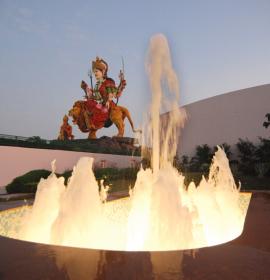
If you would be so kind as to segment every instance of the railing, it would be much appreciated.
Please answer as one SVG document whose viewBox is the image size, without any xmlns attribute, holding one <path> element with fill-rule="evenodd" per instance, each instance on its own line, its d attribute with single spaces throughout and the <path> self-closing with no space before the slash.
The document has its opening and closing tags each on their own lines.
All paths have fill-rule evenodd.
<svg viewBox="0 0 270 280">
<path fill-rule="evenodd" d="M 0 138 L 2 139 L 6 139 L 19 140 L 26 141 L 31 137 L 26 137 L 13 135 L 1 134 L 0 133 Z"/>
</svg>

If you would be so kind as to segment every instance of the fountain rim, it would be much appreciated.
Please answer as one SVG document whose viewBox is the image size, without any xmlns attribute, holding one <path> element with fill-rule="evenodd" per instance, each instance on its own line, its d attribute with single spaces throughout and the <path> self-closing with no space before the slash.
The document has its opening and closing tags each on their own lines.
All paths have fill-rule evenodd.
<svg viewBox="0 0 270 280">
<path fill-rule="evenodd" d="M 155 252 L 159 253 L 166 252 L 178 252 L 183 251 L 181 252 L 196 250 L 219 246 L 229 243 L 235 240 L 241 236 L 244 230 L 243 226 L 242 232 L 237 236 L 229 240 L 216 244 L 208 246 L 197 247 L 195 248 L 176 249 L 168 250 L 121 250 L 113 249 L 115 250 L 109 249 L 93 248 L 72 246 L 60 245 L 44 243 L 37 242 L 20 239 L 15 238 L 5 235 L 1 235 L 0 233 L 0 238 L 7 238 L 7 239 L 16 241 L 29 243 L 39 245 L 58 247 L 65 248 L 80 249 L 98 251 L 122 252 L 134 253 L 143 252 L 141 253 L 148 252 Z M 25 207 L 30 208 L 34 207 L 32 206 L 34 205 L 21 205 L 23 206 L 19 206 L 0 211 L 0 218 L 3 213 L 12 212 L 13 212 L 20 209 Z M 249 199 L 246 207 L 246 211 L 245 216 L 247 216 L 248 211 L 252 194 L 252 192 L 245 192 L 240 192 L 240 194 L 244 196 L 249 196 Z M 128 196 L 112 200 L 106 201 L 106 203 L 113 203 L 114 201 L 121 200 L 125 200 L 131 197 Z"/>
</svg>

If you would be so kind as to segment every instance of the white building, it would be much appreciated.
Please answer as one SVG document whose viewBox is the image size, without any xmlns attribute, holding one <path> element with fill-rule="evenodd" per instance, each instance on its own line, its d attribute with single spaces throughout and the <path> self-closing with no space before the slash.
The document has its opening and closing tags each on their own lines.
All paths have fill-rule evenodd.
<svg viewBox="0 0 270 280">
<path fill-rule="evenodd" d="M 263 125 L 263 122 L 266 121 L 265 115 L 270 112 L 270 84 L 244 89 L 220 95 L 203 100 L 184 106 L 186 110 L 188 118 L 184 128 L 181 132 L 179 147 L 178 152 L 180 156 L 183 155 L 193 156 L 197 145 L 207 144 L 211 147 L 221 144 L 225 142 L 231 145 L 231 150 L 234 151 L 235 145 L 240 138 L 249 140 L 254 143 L 259 143 L 259 137 L 270 138 L 270 126 L 267 130 Z"/>
</svg>

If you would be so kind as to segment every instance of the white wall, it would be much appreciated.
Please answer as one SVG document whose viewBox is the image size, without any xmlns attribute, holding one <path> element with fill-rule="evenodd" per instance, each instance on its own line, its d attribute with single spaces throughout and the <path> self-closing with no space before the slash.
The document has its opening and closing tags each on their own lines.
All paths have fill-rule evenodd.
<svg viewBox="0 0 270 280">
<path fill-rule="evenodd" d="M 187 112 L 188 119 L 181 133 L 179 148 L 180 155 L 194 155 L 195 149 L 197 145 L 207 144 L 211 147 L 221 144 L 225 142 L 232 146 L 232 152 L 235 148 L 233 145 L 237 143 L 239 138 L 245 139 L 247 138 L 254 143 L 259 142 L 259 137 L 269 138 L 270 134 L 270 127 L 266 130 L 263 126 L 263 122 L 266 121 L 265 114 L 270 112 L 270 85 L 263 85 L 220 95 L 190 104 L 184 107 Z"/>
<path fill-rule="evenodd" d="M 29 171 L 36 169 L 44 169 L 51 170 L 51 163 L 55 158 L 57 168 L 56 172 L 61 173 L 66 170 L 71 170 L 81 156 L 86 156 L 94 158 L 94 165 L 101 165 L 101 161 L 105 159 L 105 167 L 115 167 L 120 168 L 129 167 L 133 164 L 134 160 L 138 163 L 141 161 L 140 157 L 136 157 L 120 155 L 105 154 L 101 154 L 81 152 L 66 151 L 43 149 L 39 149 L 16 147 L 0 146 L 0 186 L 4 186 L 11 182 L 16 177 L 24 174 Z"/>
</svg>

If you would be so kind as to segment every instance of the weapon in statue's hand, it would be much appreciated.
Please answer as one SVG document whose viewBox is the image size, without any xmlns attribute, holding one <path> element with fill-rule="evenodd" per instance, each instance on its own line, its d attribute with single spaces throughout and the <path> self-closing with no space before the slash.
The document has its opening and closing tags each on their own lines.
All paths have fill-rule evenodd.
<svg viewBox="0 0 270 280">
<path fill-rule="evenodd" d="M 123 56 L 121 57 L 122 63 L 122 70 L 120 70 L 120 74 L 119 75 L 121 83 L 124 79 L 125 71 L 124 63 L 124 59 Z"/>
<path fill-rule="evenodd" d="M 92 72 L 90 68 L 89 70 L 88 73 L 89 78 L 90 78 L 91 87 L 92 93 L 94 91 L 93 84 Z M 88 97 L 87 98 L 88 100 Z"/>
<path fill-rule="evenodd" d="M 120 70 L 119 79 L 120 77 L 120 87 L 121 85 L 122 80 L 124 80 L 124 71 L 125 73 L 124 64 L 124 60 L 123 56 L 121 57 L 122 63 L 122 70 Z M 117 99 L 116 106 L 118 103 L 119 97 L 117 95 Z"/>
<path fill-rule="evenodd" d="M 123 56 L 121 57 L 122 63 L 122 70 L 123 78 L 125 73 L 124 64 L 124 60 Z"/>
</svg>

